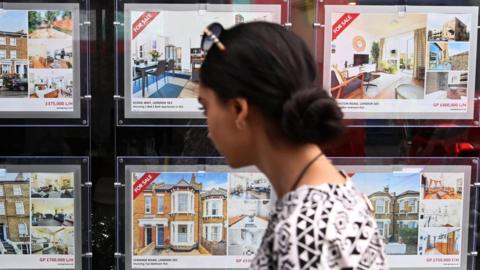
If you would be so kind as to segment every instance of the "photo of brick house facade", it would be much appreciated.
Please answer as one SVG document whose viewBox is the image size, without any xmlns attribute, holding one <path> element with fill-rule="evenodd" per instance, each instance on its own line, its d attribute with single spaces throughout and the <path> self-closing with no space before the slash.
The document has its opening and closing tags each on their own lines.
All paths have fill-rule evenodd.
<svg viewBox="0 0 480 270">
<path fill-rule="evenodd" d="M 0 31 L 0 74 L 15 74 L 24 79 L 27 75 L 27 68 L 28 64 L 27 55 L 27 34 L 23 32 L 16 32 Z"/>
<path fill-rule="evenodd" d="M 225 225 L 227 205 L 226 196 L 226 189 L 218 188 L 204 188 L 204 184 L 199 179 L 211 180 L 226 187 L 227 181 L 227 174 L 219 173 L 161 173 L 159 177 L 151 184 L 137 197 L 133 201 L 133 247 L 134 255 L 171 255 L 175 254 L 192 255 L 226 255 L 226 232 Z M 141 178 L 142 174 L 133 174 L 133 183 Z"/>
<path fill-rule="evenodd" d="M 361 191 L 368 195 L 374 209 L 374 213 L 378 229 L 386 244 L 386 250 L 387 254 L 417 254 L 418 231 L 420 188 L 420 174 L 413 174 L 397 175 L 386 173 L 357 173 L 352 178 Z M 379 189 L 382 185 L 384 189 Z M 395 187 L 394 189 L 389 187 Z"/>
<path fill-rule="evenodd" d="M 27 78 L 29 61 L 28 63 L 27 26 L 27 15 L 26 11 L 12 10 L 5 10 L 0 13 L 0 97 L 26 97 L 28 85 Z"/>
<path fill-rule="evenodd" d="M 30 194 L 29 187 L 30 175 L 21 173 L 6 173 L 0 177 L 0 254 L 31 254 L 30 241 L 30 222 L 29 218 L 30 214 L 29 210 L 30 200 Z"/>
</svg>

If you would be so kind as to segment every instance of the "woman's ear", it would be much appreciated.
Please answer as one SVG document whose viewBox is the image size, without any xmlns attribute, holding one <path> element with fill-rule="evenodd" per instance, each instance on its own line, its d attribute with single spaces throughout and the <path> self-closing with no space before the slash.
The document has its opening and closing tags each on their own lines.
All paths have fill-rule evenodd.
<svg viewBox="0 0 480 270">
<path fill-rule="evenodd" d="M 233 98 L 233 103 L 236 115 L 235 120 L 235 124 L 237 128 L 237 129 L 242 130 L 245 128 L 249 111 L 248 103 L 246 99 L 244 98 Z"/>
</svg>

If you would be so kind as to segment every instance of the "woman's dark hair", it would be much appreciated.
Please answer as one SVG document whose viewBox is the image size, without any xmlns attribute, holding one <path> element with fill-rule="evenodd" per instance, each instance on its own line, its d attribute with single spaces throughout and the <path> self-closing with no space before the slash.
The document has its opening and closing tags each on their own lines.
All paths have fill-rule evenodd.
<svg viewBox="0 0 480 270">
<path fill-rule="evenodd" d="M 343 115 L 335 100 L 318 85 L 316 63 L 305 43 L 294 33 L 277 24 L 262 22 L 253 22 L 238 25 L 223 32 L 219 38 L 226 48 L 225 52 L 220 50 L 214 44 L 207 54 L 206 58 L 201 67 L 200 78 L 202 85 L 211 88 L 221 100 L 227 100 L 238 97 L 244 97 L 274 123 L 289 140 L 294 143 L 313 143 L 319 145 L 324 145 L 338 140 L 344 132 L 344 126 L 342 122 Z"/>
</svg>

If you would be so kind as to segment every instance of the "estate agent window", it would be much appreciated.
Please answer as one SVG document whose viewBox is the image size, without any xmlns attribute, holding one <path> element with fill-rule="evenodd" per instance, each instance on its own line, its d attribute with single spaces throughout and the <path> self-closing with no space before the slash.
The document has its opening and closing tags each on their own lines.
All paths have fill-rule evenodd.
<svg viewBox="0 0 480 270">
<path fill-rule="evenodd" d="M 15 202 L 16 210 L 16 214 L 19 215 L 24 215 L 25 213 L 24 209 L 24 205 L 23 202 Z"/>
<path fill-rule="evenodd" d="M 22 195 L 22 191 L 20 186 L 16 185 L 15 186 L 14 184 L 13 189 L 14 196 L 20 196 Z"/>
</svg>

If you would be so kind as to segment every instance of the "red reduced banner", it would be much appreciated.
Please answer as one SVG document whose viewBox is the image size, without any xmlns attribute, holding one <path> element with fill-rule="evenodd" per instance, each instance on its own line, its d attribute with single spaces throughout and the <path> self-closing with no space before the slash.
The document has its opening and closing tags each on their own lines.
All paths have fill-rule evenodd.
<svg viewBox="0 0 480 270">
<path fill-rule="evenodd" d="M 336 39 L 356 18 L 361 14 L 358 13 L 345 13 L 342 17 L 335 22 L 332 27 L 332 41 Z"/>
<path fill-rule="evenodd" d="M 133 188 L 133 199 L 134 199 L 148 187 L 160 174 L 161 173 L 145 173 L 141 178 L 134 183 Z"/>
<path fill-rule="evenodd" d="M 144 12 L 134 23 L 132 26 L 132 40 L 136 38 L 136 36 L 142 32 L 159 14 L 161 12 Z"/>
</svg>

